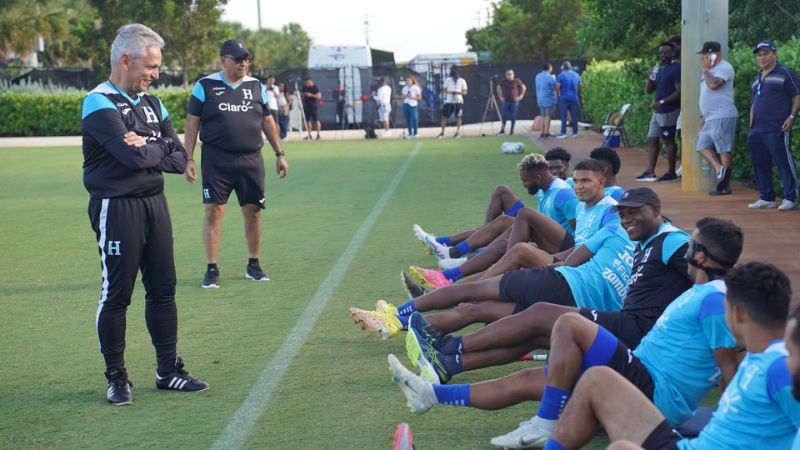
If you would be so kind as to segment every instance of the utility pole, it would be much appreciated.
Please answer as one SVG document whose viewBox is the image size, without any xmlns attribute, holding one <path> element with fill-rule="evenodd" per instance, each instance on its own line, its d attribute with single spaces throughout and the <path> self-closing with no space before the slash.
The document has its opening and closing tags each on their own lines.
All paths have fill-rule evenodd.
<svg viewBox="0 0 800 450">
<path fill-rule="evenodd" d="M 367 47 L 369 47 L 369 35 L 370 31 L 369 24 L 369 16 L 367 12 L 366 11 L 364 16 L 365 18 L 363 24 L 364 24 L 365 42 Z"/>
<path fill-rule="evenodd" d="M 261 0 L 257 0 L 257 20 L 258 30 L 262 30 L 262 23 L 261 4 Z"/>
</svg>

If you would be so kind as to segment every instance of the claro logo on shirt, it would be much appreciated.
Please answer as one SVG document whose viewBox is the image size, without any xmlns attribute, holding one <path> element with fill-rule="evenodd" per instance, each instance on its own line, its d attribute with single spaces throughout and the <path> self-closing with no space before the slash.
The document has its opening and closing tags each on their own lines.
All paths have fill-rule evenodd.
<svg viewBox="0 0 800 450">
<path fill-rule="evenodd" d="M 218 105 L 219 111 L 234 112 L 245 112 L 249 111 L 255 107 L 248 101 L 241 104 L 221 103 Z"/>
</svg>

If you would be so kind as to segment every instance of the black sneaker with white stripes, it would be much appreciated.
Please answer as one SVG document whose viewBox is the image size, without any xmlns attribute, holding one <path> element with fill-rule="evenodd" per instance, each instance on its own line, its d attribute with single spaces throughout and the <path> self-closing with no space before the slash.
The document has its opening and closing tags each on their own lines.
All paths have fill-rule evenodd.
<svg viewBox="0 0 800 450">
<path fill-rule="evenodd" d="M 133 403 L 133 397 L 131 389 L 133 385 L 128 378 L 126 370 L 123 368 L 114 368 L 104 373 L 108 381 L 107 398 L 109 403 L 116 406 L 129 405 Z"/>
<path fill-rule="evenodd" d="M 270 279 L 268 275 L 262 270 L 258 261 L 254 261 L 247 264 L 245 276 L 249 279 L 255 281 L 269 281 Z"/>
<path fill-rule="evenodd" d="M 156 388 L 164 390 L 195 391 L 202 391 L 209 388 L 209 384 L 204 381 L 193 378 L 184 369 L 184 365 L 182 360 L 179 356 L 176 360 L 175 371 L 171 374 L 163 377 L 156 373 Z"/>
</svg>

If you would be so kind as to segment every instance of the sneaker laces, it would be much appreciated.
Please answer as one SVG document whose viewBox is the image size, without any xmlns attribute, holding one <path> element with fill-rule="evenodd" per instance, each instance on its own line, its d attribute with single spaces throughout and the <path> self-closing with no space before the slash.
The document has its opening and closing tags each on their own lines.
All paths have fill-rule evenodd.
<svg viewBox="0 0 800 450">
<path fill-rule="evenodd" d="M 191 376 L 189 374 L 184 368 L 184 364 L 181 358 L 177 356 L 176 360 L 175 371 L 173 376 L 178 375 L 182 378 L 192 381 L 196 380 Z"/>
<path fill-rule="evenodd" d="M 126 370 L 121 370 L 113 375 L 109 375 L 109 382 L 114 384 L 118 388 L 125 388 L 127 384 L 128 386 L 133 387 L 133 383 L 128 378 Z"/>
</svg>

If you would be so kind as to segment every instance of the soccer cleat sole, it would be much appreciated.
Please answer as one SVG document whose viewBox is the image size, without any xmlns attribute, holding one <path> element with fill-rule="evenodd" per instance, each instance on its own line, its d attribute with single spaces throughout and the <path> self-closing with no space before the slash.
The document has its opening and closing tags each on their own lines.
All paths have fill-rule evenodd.
<svg viewBox="0 0 800 450">
<path fill-rule="evenodd" d="M 368 311 L 357 309 L 359 308 L 350 308 L 349 313 L 350 319 L 358 326 L 363 330 L 368 332 L 377 334 L 382 340 L 386 340 L 392 337 L 391 331 L 386 328 L 387 327 L 381 326 L 377 327 L 377 328 L 369 326 L 361 317 L 358 311 L 368 312 Z"/>
<path fill-rule="evenodd" d="M 270 278 L 267 276 L 263 278 L 259 279 L 256 278 L 246 273 L 245 272 L 245 277 L 253 281 L 261 282 L 266 281 L 270 281 Z"/>
<path fill-rule="evenodd" d="M 220 285 L 216 284 L 207 285 L 204 284 L 200 286 L 204 289 L 215 289 L 220 287 L 218 286 Z"/>
</svg>

